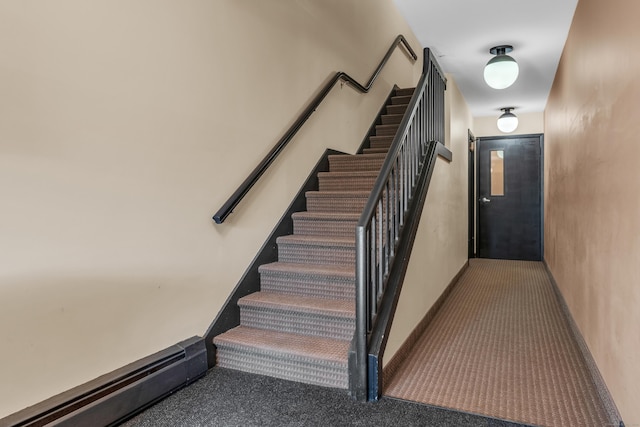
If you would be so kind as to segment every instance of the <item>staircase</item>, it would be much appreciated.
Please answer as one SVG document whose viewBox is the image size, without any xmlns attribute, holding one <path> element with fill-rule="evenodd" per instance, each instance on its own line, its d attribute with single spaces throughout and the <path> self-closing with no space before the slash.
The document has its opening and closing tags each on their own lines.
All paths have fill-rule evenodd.
<svg viewBox="0 0 640 427">
<path fill-rule="evenodd" d="M 344 389 L 348 388 L 348 353 L 355 327 L 355 228 L 413 93 L 411 89 L 397 89 L 376 127 L 376 135 L 369 138 L 370 146 L 357 155 L 329 155 L 330 171 L 318 173 L 319 190 L 306 192 L 307 211 L 293 213 L 293 234 L 277 238 L 278 262 L 259 266 L 261 291 L 239 299 L 241 325 L 214 338 L 218 366 L 300 382 Z"/>
</svg>

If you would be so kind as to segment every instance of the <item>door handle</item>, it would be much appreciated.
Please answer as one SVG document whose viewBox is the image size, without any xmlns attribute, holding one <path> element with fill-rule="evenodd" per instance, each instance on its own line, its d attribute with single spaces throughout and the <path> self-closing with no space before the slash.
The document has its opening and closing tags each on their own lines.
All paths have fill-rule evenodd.
<svg viewBox="0 0 640 427">
<path fill-rule="evenodd" d="M 489 203 L 491 200 L 485 197 L 483 197 L 479 199 L 479 202 L 484 203 Z"/>
</svg>

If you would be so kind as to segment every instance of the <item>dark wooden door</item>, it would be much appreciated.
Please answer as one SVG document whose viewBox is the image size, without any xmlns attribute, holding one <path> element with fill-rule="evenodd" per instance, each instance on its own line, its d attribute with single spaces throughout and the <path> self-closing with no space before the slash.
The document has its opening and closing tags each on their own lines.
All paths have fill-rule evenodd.
<svg viewBox="0 0 640 427">
<path fill-rule="evenodd" d="M 542 135 L 533 136 L 481 138 L 478 143 L 478 237 L 477 248 L 479 257 L 487 258 L 523 260 L 542 260 Z"/>
</svg>

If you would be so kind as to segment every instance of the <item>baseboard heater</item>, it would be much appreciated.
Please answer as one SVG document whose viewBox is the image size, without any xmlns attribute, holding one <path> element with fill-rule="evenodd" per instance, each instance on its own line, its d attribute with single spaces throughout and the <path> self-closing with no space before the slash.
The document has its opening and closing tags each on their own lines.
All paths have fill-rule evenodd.
<svg viewBox="0 0 640 427">
<path fill-rule="evenodd" d="M 73 426 L 110 426 L 118 424 L 136 414 L 177 390 L 204 376 L 207 370 L 207 356 L 204 340 L 200 337 L 193 337 L 175 345 L 107 374 L 20 411 L 0 420 L 0 427 Z"/>
</svg>

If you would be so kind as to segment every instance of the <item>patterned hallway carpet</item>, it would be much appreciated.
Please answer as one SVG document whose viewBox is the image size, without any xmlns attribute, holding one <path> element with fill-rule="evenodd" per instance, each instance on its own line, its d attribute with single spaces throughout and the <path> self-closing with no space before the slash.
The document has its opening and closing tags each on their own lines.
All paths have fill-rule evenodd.
<svg viewBox="0 0 640 427">
<path fill-rule="evenodd" d="M 470 265 L 394 376 L 385 387 L 384 394 L 388 396 L 522 423 L 545 426 L 606 426 L 611 424 L 583 357 L 573 336 L 543 264 L 537 262 L 476 259 Z"/>
</svg>

